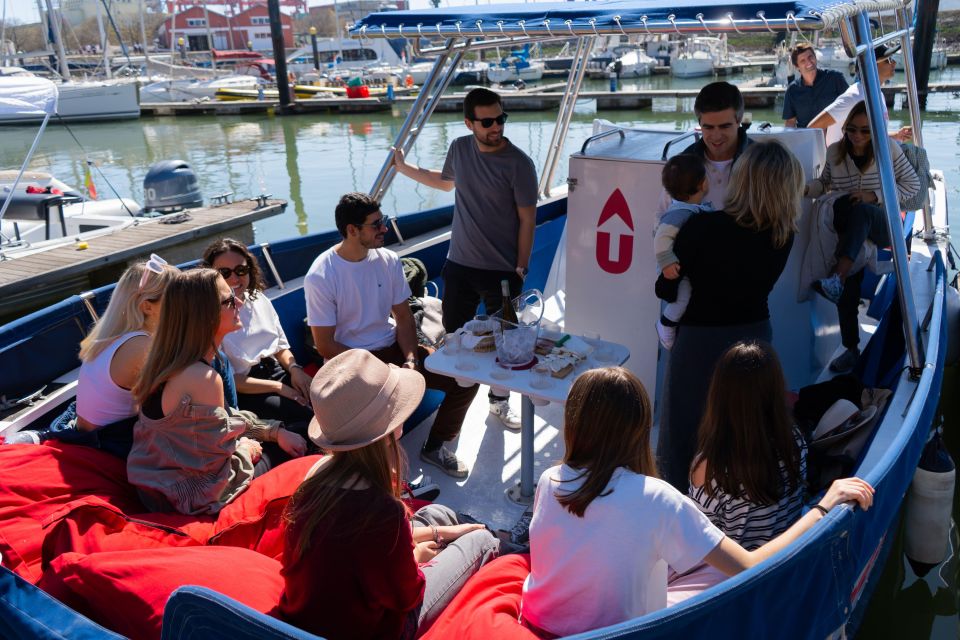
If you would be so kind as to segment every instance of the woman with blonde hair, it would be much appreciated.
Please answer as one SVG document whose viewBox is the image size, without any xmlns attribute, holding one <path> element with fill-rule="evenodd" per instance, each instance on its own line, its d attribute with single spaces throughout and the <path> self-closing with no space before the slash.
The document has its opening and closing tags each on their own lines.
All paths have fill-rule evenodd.
<svg viewBox="0 0 960 640">
<path fill-rule="evenodd" d="M 799 161 L 780 142 L 768 141 L 749 145 L 733 167 L 724 210 L 711 215 L 695 216 L 683 226 L 676 239 L 674 250 L 681 266 L 681 276 L 689 278 L 692 290 L 689 304 L 681 320 L 667 366 L 657 451 L 658 462 L 665 479 L 682 492 L 687 490 L 690 465 L 696 450 L 697 427 L 700 421 L 714 364 L 727 348 L 738 341 L 748 339 L 772 340 L 767 299 L 784 268 L 791 249 L 804 185 L 804 174 Z"/>
<path fill-rule="evenodd" d="M 40 432 L 20 432 L 16 442 L 39 442 L 51 438 L 74 444 L 82 444 L 99 448 L 122 457 L 126 456 L 132 441 L 132 429 L 140 404 L 131 392 L 146 359 L 159 321 L 165 288 L 179 271 L 153 254 L 148 262 L 137 262 L 126 270 L 115 287 L 105 311 L 81 343 L 79 355 L 81 362 L 75 402 L 45 430 Z"/>
<path fill-rule="evenodd" d="M 473 573 L 498 553 L 499 541 L 480 524 L 460 524 L 450 508 L 430 504 L 411 515 L 399 498 L 407 460 L 398 442 L 404 422 L 419 404 L 425 389 L 424 377 L 417 371 L 384 363 L 366 350 L 348 350 L 330 359 L 314 378 L 309 392 L 315 416 L 309 426 L 310 439 L 330 454 L 316 463 L 291 499 L 285 513 L 287 525 L 282 563 L 285 586 L 279 607 L 281 618 L 325 638 L 378 639 L 412 638 L 425 631 Z"/>
<path fill-rule="evenodd" d="M 750 552 L 725 535 L 684 494 L 658 478 L 649 443 L 652 416 L 651 403 L 641 382 L 629 370 L 618 367 L 586 371 L 573 383 L 565 408 L 564 423 L 565 455 L 561 464 L 545 470 L 538 483 L 530 529 L 531 571 L 524 584 L 521 605 L 521 621 L 542 637 L 566 636 L 616 624 L 667 606 L 667 566 L 683 572 L 703 561 L 732 576 L 782 551 L 839 503 L 854 501 L 864 510 L 872 505 L 873 488 L 856 478 L 835 481 L 818 504 L 780 536 Z"/>
<path fill-rule="evenodd" d="M 197 269 L 179 274 L 168 286 L 154 343 L 133 392 L 140 402 L 140 414 L 134 429 L 134 443 L 127 460 L 128 479 L 137 487 L 146 507 L 159 511 L 174 510 L 187 514 L 216 513 L 242 491 L 254 476 L 268 470 L 275 461 L 265 454 L 261 442 L 275 443 L 289 456 L 303 455 L 306 446 L 303 438 L 284 429 L 278 424 L 259 421 L 251 414 L 236 413 L 225 408 L 223 380 L 210 364 L 225 334 L 240 328 L 239 315 L 240 302 L 220 275 L 211 269 Z"/>
</svg>

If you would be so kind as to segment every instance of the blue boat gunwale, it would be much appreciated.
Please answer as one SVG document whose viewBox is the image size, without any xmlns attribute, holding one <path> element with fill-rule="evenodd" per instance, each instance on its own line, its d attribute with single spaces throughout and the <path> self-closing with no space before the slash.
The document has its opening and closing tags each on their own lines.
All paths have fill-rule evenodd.
<svg viewBox="0 0 960 640">
<path fill-rule="evenodd" d="M 897 410 L 907 409 L 898 416 L 891 405 L 878 429 L 894 431 L 893 445 L 869 465 L 860 466 L 867 480 L 879 485 L 878 503 L 871 511 L 862 512 L 847 508 L 830 515 L 781 554 L 679 605 L 616 625 L 581 634 L 577 638 L 635 637 L 654 638 L 679 634 L 716 639 L 726 630 L 731 637 L 746 624 L 750 607 L 738 606 L 751 597 L 765 598 L 764 587 L 776 580 L 798 584 L 785 578 L 791 576 L 821 586 L 828 583 L 823 574 L 829 575 L 829 594 L 822 591 L 807 593 L 805 602 L 794 602 L 790 616 L 762 610 L 765 619 L 754 623 L 754 628 L 781 629 L 784 624 L 811 637 L 824 637 L 842 628 L 855 601 L 851 602 L 852 589 L 870 568 L 903 495 L 882 494 L 884 485 L 906 486 L 917 460 L 937 403 L 945 355 L 945 307 L 946 277 L 940 252 L 934 252 L 933 280 L 935 293 L 923 368 L 916 379 L 907 372 L 901 374 L 895 396 Z M 301 257 L 311 248 L 315 256 L 317 244 L 335 240 L 334 231 L 271 245 L 270 249 L 287 281 L 288 268 L 305 265 Z M 84 310 L 72 299 L 65 302 L 57 322 L 80 321 Z M 877 2 L 846 6 L 857 12 L 867 9 L 904 7 L 910 3 Z M 16 339 L 4 344 L 7 327 L 0 327 L 0 356 L 13 344 L 23 344 Z M 646 2 L 590 3 L 609 7 L 613 5 L 657 6 Z M 884 524 L 879 543 L 874 543 L 872 525 Z M 403 19 L 414 12 L 397 12 L 390 15 Z M 458 33 L 468 33 L 470 25 L 456 27 Z M 805 16 L 798 24 L 814 28 Z M 868 453 L 882 443 L 875 441 L 868 446 Z M 260 625 L 266 617 L 252 616 Z M 626 27 L 637 32 L 637 23 Z M 723 5 L 699 3 L 714 8 Z M 617 27 L 623 27 L 623 21 L 614 21 Z M 97 302 L 102 302 L 101 293 L 98 289 Z M 910 270 L 917 277 L 916 264 Z M 825 11 L 837 5 L 824 6 Z"/>
</svg>

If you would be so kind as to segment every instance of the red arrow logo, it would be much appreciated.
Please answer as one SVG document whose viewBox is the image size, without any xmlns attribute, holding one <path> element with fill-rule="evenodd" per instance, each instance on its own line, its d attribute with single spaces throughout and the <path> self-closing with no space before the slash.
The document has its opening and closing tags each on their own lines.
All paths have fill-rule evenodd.
<svg viewBox="0 0 960 640">
<path fill-rule="evenodd" d="M 601 269 L 612 274 L 621 274 L 627 271 L 632 263 L 633 245 L 634 234 L 619 234 L 618 241 L 618 247 L 615 258 L 611 256 L 612 234 L 599 230 L 604 223 L 615 216 L 621 218 L 628 228 L 633 231 L 634 227 L 630 211 L 625 198 L 619 189 L 615 189 L 606 202 L 601 212 L 597 225 L 596 260 Z"/>
</svg>

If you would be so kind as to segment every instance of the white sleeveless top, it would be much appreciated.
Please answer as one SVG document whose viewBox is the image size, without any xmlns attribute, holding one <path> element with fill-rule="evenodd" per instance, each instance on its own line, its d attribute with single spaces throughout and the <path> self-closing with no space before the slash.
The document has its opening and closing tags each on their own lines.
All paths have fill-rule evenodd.
<svg viewBox="0 0 960 640">
<path fill-rule="evenodd" d="M 114 354 L 128 340 L 136 336 L 150 335 L 143 331 L 135 331 L 121 335 L 111 344 L 93 359 L 82 363 L 79 374 L 76 405 L 77 414 L 92 424 L 101 427 L 137 415 L 139 406 L 131 391 L 118 386 L 110 376 L 110 367 Z"/>
</svg>

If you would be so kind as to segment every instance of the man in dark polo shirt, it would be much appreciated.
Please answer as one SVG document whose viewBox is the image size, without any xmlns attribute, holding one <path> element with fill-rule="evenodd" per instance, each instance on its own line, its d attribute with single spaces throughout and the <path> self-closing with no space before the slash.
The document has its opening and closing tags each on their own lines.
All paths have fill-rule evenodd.
<svg viewBox="0 0 960 640">
<path fill-rule="evenodd" d="M 469 92 L 464 100 L 464 122 L 471 134 L 456 139 L 450 145 L 442 171 L 413 166 L 406 162 L 402 150 L 394 149 L 396 171 L 429 187 L 445 191 L 456 190 L 450 246 L 442 274 L 444 280 L 443 323 L 447 332 L 455 331 L 473 317 L 479 301 L 485 298 L 489 312 L 500 308 L 502 279 L 508 281 L 512 297 L 519 295 L 526 275 L 533 245 L 538 194 L 537 174 L 533 161 L 503 135 L 507 118 L 498 93 L 478 87 Z M 520 420 L 505 398 L 490 394 L 490 410 L 508 429 L 519 430 Z"/>
<path fill-rule="evenodd" d="M 842 73 L 832 70 L 817 68 L 816 50 L 808 43 L 800 43 L 791 51 L 791 60 L 799 75 L 786 89 L 783 111 L 783 118 L 787 127 L 807 127 L 808 123 L 847 89 L 848 84 Z"/>
</svg>

